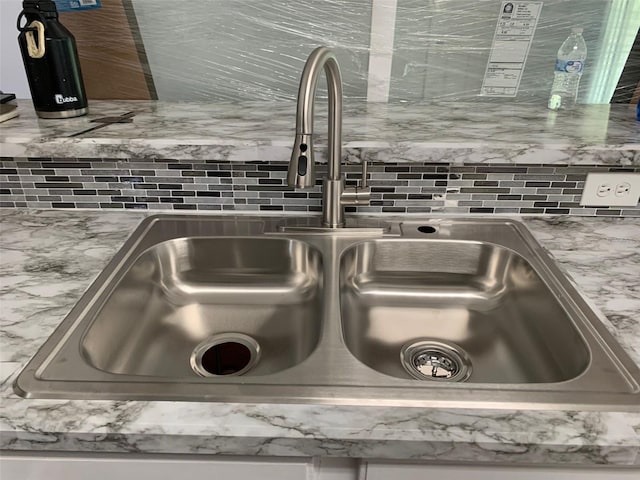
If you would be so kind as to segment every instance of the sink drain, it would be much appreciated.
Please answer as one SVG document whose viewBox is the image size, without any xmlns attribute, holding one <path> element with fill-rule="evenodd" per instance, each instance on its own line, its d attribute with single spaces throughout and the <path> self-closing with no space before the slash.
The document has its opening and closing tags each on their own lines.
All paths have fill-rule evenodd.
<svg viewBox="0 0 640 480">
<path fill-rule="evenodd" d="M 190 359 L 191 368 L 199 375 L 205 377 L 228 376 L 234 376 L 243 375 L 256 365 L 260 356 L 260 347 L 256 340 L 246 335 L 238 333 L 226 333 L 213 336 L 202 342 L 193 350 Z"/>
<path fill-rule="evenodd" d="M 470 376 L 472 371 L 471 361 L 465 351 L 453 343 L 444 343 L 440 341 L 424 339 L 405 345 L 401 350 L 400 356 L 402 364 L 406 371 L 416 379 L 452 382 L 459 382 L 467 380 Z"/>
</svg>

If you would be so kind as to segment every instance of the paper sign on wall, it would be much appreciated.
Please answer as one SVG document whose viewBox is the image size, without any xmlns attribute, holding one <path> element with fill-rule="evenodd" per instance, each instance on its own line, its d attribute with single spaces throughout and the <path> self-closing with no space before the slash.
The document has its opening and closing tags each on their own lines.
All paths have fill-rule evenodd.
<svg viewBox="0 0 640 480">
<path fill-rule="evenodd" d="M 64 12 L 86 10 L 90 9 L 101 8 L 101 0 L 54 0 L 58 12 Z"/>
<path fill-rule="evenodd" d="M 481 90 L 481 95 L 499 97 L 515 97 L 517 93 L 542 7 L 544 2 L 520 2 L 504 1 L 502 3 L 489 58 Z"/>
</svg>

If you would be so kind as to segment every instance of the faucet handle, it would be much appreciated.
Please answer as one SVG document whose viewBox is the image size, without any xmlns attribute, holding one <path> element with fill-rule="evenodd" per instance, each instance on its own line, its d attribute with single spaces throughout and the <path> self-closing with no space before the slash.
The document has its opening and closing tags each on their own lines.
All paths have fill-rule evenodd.
<svg viewBox="0 0 640 480">
<path fill-rule="evenodd" d="M 341 197 L 341 203 L 344 205 L 368 205 L 371 197 L 371 191 L 369 187 L 367 178 L 368 174 L 368 166 L 367 161 L 362 161 L 362 173 L 360 185 L 353 187 L 348 187 L 343 190 Z"/>
<path fill-rule="evenodd" d="M 361 185 L 361 188 L 364 189 L 368 188 L 368 162 L 365 160 L 363 160 L 362 163 Z"/>
</svg>

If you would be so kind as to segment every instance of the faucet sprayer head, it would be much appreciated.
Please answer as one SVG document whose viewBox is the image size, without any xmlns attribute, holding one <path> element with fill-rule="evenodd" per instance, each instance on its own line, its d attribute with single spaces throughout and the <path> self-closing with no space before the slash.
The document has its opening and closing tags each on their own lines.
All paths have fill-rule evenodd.
<svg viewBox="0 0 640 480">
<path fill-rule="evenodd" d="M 297 188 L 311 188 L 315 186 L 316 179 L 315 176 L 315 164 L 313 155 L 312 134 L 298 134 L 296 135 L 288 170 L 287 181 L 289 186 Z"/>
</svg>

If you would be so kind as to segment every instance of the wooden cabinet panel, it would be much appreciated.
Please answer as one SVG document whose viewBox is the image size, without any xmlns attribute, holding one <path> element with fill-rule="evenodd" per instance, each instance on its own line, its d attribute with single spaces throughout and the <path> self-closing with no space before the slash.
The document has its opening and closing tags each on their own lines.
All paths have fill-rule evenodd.
<svg viewBox="0 0 640 480">
<path fill-rule="evenodd" d="M 61 13 L 60 20 L 72 33 L 76 40 L 85 85 L 89 99 L 138 99 L 142 100 L 155 99 L 155 94 L 142 43 L 137 31 L 137 25 L 129 0 L 104 0 L 100 9 Z"/>
</svg>

